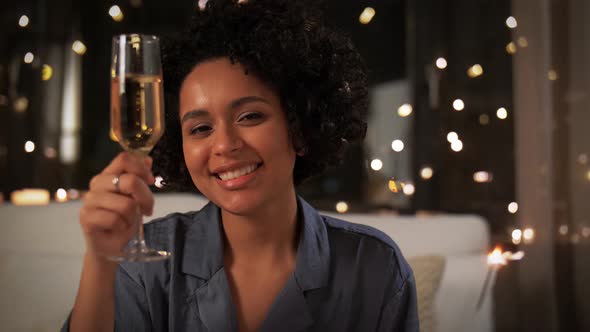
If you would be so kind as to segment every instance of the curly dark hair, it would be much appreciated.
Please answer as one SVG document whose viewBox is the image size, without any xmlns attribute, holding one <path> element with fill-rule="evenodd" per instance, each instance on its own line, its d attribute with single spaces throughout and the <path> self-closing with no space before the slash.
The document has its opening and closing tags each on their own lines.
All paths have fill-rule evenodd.
<svg viewBox="0 0 590 332">
<path fill-rule="evenodd" d="M 362 140 L 365 136 L 368 99 L 366 68 L 360 56 L 349 39 L 321 23 L 321 10 L 316 1 L 288 0 L 252 0 L 245 2 L 234 0 L 209 0 L 204 10 L 196 10 L 188 31 L 163 41 L 163 63 L 166 92 L 166 132 L 152 152 L 154 160 L 154 172 L 164 178 L 166 187 L 181 190 L 192 190 L 196 189 L 186 168 L 182 148 L 182 140 L 178 112 L 178 97 L 181 84 L 196 65 L 206 60 L 226 56 L 234 63 L 241 63 L 247 74 L 251 73 L 277 91 L 287 118 L 291 137 L 297 151 L 304 151 L 304 155 L 297 157 L 293 173 L 295 186 L 341 161 L 343 153 L 349 143 Z"/>
</svg>

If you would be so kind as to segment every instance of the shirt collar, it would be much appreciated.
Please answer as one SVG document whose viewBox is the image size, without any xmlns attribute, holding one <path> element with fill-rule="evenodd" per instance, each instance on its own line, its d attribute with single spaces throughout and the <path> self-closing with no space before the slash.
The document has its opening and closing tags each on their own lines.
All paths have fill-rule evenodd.
<svg viewBox="0 0 590 332">
<path fill-rule="evenodd" d="M 182 272 L 207 280 L 223 267 L 223 238 L 220 209 L 210 201 L 200 212 L 195 214 L 185 234 L 182 258 Z M 317 211 L 302 198 L 298 195 L 297 199 L 298 207 L 298 214 L 301 223 L 299 240 L 296 261 L 295 277 L 302 291 L 323 287 L 328 283 L 329 274 L 330 251 L 327 230 L 322 218 Z"/>
</svg>

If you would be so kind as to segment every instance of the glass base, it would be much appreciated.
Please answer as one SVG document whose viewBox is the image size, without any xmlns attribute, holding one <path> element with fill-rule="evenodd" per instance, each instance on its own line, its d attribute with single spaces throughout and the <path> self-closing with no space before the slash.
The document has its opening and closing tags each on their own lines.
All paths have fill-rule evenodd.
<svg viewBox="0 0 590 332">
<path fill-rule="evenodd" d="M 171 257 L 171 253 L 164 251 L 160 251 L 148 248 L 144 241 L 138 242 L 131 242 L 123 251 L 122 255 L 111 256 L 107 256 L 108 259 L 113 261 L 120 262 L 149 262 L 160 261 L 168 259 Z"/>
</svg>

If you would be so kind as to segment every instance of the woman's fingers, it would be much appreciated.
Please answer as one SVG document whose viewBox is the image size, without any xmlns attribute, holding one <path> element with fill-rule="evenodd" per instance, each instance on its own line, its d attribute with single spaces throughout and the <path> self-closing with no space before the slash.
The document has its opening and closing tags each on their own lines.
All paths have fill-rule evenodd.
<svg viewBox="0 0 590 332">
<path fill-rule="evenodd" d="M 133 198 L 140 206 L 142 214 L 147 215 L 151 215 L 153 211 L 154 200 L 153 195 L 145 182 L 141 178 L 134 174 L 130 173 L 124 173 L 119 175 L 119 179 L 118 186 L 119 192 L 116 192 L 117 188 L 112 180 L 116 177 L 110 174 L 101 173 L 93 178 L 90 184 L 90 190 L 87 195 L 94 193 L 111 193 L 115 195 L 112 200 L 106 201 L 97 201 L 98 207 L 108 208 L 112 204 L 110 203 L 116 204 L 116 197 L 129 196 Z"/>
<path fill-rule="evenodd" d="M 127 220 L 116 212 L 94 208 L 85 207 L 80 210 L 81 219 L 80 219 L 83 230 L 87 233 L 121 231 L 131 227 Z"/>
<path fill-rule="evenodd" d="M 118 155 L 102 172 L 104 174 L 119 175 L 125 173 L 129 173 L 134 174 L 141 178 L 148 184 L 153 184 L 155 180 L 152 174 L 151 170 L 152 160 L 150 157 L 145 157 L 142 161 L 137 157 L 130 154 L 131 153 L 123 152 Z"/>
<path fill-rule="evenodd" d="M 136 227 L 132 222 L 131 224 L 123 217 L 115 212 L 107 210 L 92 208 L 85 206 L 80 210 L 80 220 L 81 226 L 85 234 L 87 245 L 89 250 L 105 255 L 118 255 L 126 244 L 130 241 L 134 234 Z"/>
<path fill-rule="evenodd" d="M 121 223 L 129 226 L 134 225 L 136 216 L 136 210 L 137 204 L 135 200 L 129 196 L 106 192 L 93 192 L 91 191 L 86 194 L 84 208 L 83 206 L 81 218 L 89 227 L 89 229 L 97 229 L 108 230 L 121 228 Z M 110 214 L 105 215 L 105 211 Z"/>
</svg>

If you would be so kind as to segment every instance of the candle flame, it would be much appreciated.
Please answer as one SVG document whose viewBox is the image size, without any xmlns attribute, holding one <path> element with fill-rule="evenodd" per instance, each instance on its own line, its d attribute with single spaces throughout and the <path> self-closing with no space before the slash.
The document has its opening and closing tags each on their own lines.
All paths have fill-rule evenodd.
<svg viewBox="0 0 590 332">
<path fill-rule="evenodd" d="M 488 265 L 492 265 L 496 266 L 505 265 L 507 264 L 507 259 L 503 256 L 502 249 L 498 246 L 496 246 L 494 250 L 489 254 L 488 253 L 487 259 Z"/>
</svg>

